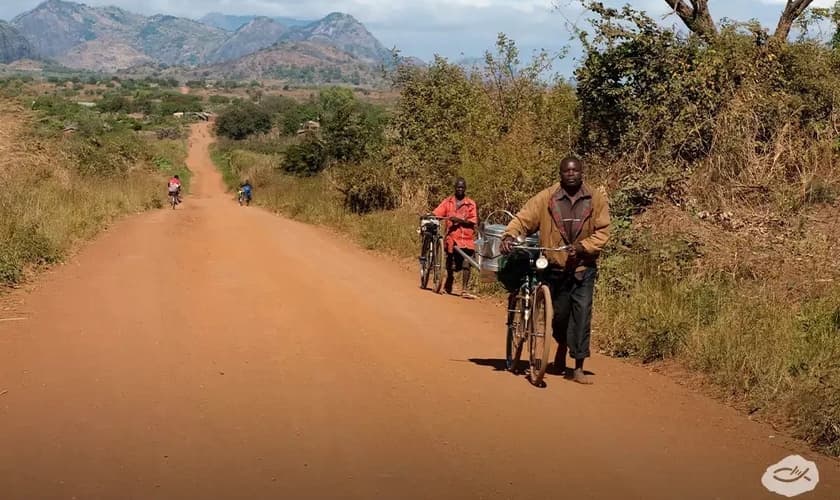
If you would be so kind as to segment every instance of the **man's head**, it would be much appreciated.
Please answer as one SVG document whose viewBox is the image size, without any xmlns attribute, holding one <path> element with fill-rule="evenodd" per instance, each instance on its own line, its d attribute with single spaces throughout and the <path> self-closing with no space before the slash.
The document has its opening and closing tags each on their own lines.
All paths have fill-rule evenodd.
<svg viewBox="0 0 840 500">
<path fill-rule="evenodd" d="M 458 178 L 455 183 L 455 195 L 456 199 L 461 200 L 465 198 L 467 185 L 465 179 L 461 178 Z"/>
<path fill-rule="evenodd" d="M 174 178 L 180 180 L 179 176 L 180 175 L 176 174 L 175 173 Z"/>
<path fill-rule="evenodd" d="M 561 185 L 565 188 L 577 189 L 582 185 L 583 179 L 583 164 L 581 160 L 575 157 L 570 156 L 561 160 L 559 169 Z"/>
</svg>

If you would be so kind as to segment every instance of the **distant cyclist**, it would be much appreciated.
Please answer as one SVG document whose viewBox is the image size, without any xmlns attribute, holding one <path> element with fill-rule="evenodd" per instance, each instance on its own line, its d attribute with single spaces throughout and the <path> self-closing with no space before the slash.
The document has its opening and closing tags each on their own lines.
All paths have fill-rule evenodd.
<svg viewBox="0 0 840 500">
<path fill-rule="evenodd" d="M 252 187 L 249 181 L 245 180 L 240 186 L 239 190 L 240 196 L 240 205 L 243 201 L 249 205 L 252 198 Z"/>
<path fill-rule="evenodd" d="M 170 196 L 175 195 L 177 203 L 181 203 L 180 192 L 181 194 L 181 182 L 179 177 L 176 173 L 168 182 L 168 192 Z"/>
</svg>

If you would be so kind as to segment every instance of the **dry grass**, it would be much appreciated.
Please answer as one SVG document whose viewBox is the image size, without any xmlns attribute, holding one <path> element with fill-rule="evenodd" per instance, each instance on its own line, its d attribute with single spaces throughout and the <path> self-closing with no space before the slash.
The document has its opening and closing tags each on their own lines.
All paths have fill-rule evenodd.
<svg viewBox="0 0 840 500">
<path fill-rule="evenodd" d="M 136 164 L 120 175 L 91 178 L 80 174 L 76 168 L 66 142 L 61 137 L 47 138 L 33 134 L 30 128 L 34 116 L 13 101 L 0 100 L 0 182 L 4 186 L 0 193 L 0 284 L 11 285 L 20 282 L 28 269 L 61 260 L 78 241 L 92 236 L 105 225 L 120 215 L 162 206 L 163 175 L 154 165 Z M 168 161 L 170 165 L 179 161 L 182 149 L 175 144 L 146 144 L 147 149 L 160 149 L 156 159 Z"/>
<path fill-rule="evenodd" d="M 648 362 L 663 359 L 675 359 L 703 374 L 726 393 L 728 399 L 767 420 L 789 427 L 800 437 L 832 455 L 840 454 L 840 314 L 840 267 L 835 255 L 840 237 L 835 227 L 840 219 L 840 208 L 831 206 L 810 207 L 791 220 L 744 209 L 735 213 L 693 216 L 678 208 L 662 205 L 652 209 L 636 219 L 630 231 L 634 236 L 634 251 L 609 253 L 602 264 L 602 279 L 599 284 L 595 322 L 597 343 L 606 353 L 616 356 L 630 356 Z M 683 253 L 684 248 L 694 248 L 696 253 Z"/>
</svg>

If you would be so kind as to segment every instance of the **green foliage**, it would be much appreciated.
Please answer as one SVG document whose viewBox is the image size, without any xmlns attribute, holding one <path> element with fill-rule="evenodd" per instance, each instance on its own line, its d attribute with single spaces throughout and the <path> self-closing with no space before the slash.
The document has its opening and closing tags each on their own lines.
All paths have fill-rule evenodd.
<svg viewBox="0 0 840 500">
<path fill-rule="evenodd" d="M 212 95 L 210 96 L 209 96 L 208 100 L 210 104 L 229 104 L 230 102 L 230 98 L 226 96 L 216 95 Z"/>
<path fill-rule="evenodd" d="M 245 102 L 231 105 L 220 113 L 216 122 L 216 131 L 218 135 L 236 140 L 241 140 L 253 134 L 268 132 L 271 128 L 271 117 L 267 112 L 255 104 L 248 102 Z"/>
<path fill-rule="evenodd" d="M 117 94 L 110 94 L 104 96 L 97 104 L 97 108 L 104 112 L 115 113 L 129 113 L 133 112 L 133 106 L 131 101 L 125 96 Z"/>
<path fill-rule="evenodd" d="M 338 162 L 355 164 L 377 153 L 381 147 L 385 116 L 377 107 L 358 102 L 350 89 L 333 87 L 321 91 L 318 98 L 318 107 L 321 118 L 321 130 L 326 147 L 326 153 L 330 159 Z"/>
<path fill-rule="evenodd" d="M 558 80 L 550 89 L 541 78 L 550 68 L 553 58 L 543 52 L 524 64 L 513 41 L 501 34 L 498 39 L 495 53 L 487 53 L 481 74 L 467 75 L 463 69 L 439 57 L 428 69 L 402 67 L 397 71 L 395 81 L 401 92 L 385 146 L 388 163 L 403 182 L 402 193 L 420 193 L 414 200 L 403 200 L 422 210 L 430 208 L 451 191 L 454 178 L 460 175 L 467 179 L 470 192 L 484 212 L 499 209 L 517 210 L 533 194 L 556 181 L 556 160 L 567 154 L 577 139 L 577 108 L 572 87 Z"/>
<path fill-rule="evenodd" d="M 270 95 L 262 98 L 260 102 L 260 107 L 276 119 L 278 117 L 294 111 L 300 105 L 295 99 L 285 96 Z"/>
<path fill-rule="evenodd" d="M 278 79 L 297 82 L 303 84 L 312 85 L 337 84 L 341 83 L 357 85 L 372 79 L 371 75 L 367 74 L 364 69 L 345 72 L 340 68 L 336 66 L 324 66 L 318 67 L 312 66 L 280 65 L 272 68 L 272 76 Z"/>
<path fill-rule="evenodd" d="M 347 164 L 338 166 L 331 170 L 330 173 L 343 196 L 345 208 L 353 213 L 364 214 L 385 210 L 392 210 L 398 207 L 400 182 L 392 169 L 384 168 L 377 162 L 370 161 L 359 164 Z"/>
<path fill-rule="evenodd" d="M 831 49 L 808 39 L 785 45 L 770 41 L 756 24 L 725 23 L 711 44 L 679 35 L 629 7 L 618 10 L 591 3 L 593 36 L 581 35 L 587 55 L 576 73 L 578 84 L 577 93 L 582 112 L 580 138 L 577 148 L 591 157 L 593 162 L 611 169 L 609 174 L 622 185 L 629 178 L 654 198 L 665 198 L 680 203 L 691 194 L 710 204 L 735 195 L 730 185 L 769 186 L 833 175 L 823 153 L 837 142 L 835 123 L 840 80 L 836 77 L 839 59 Z M 801 194 L 789 207 L 802 206 Z"/>
<path fill-rule="evenodd" d="M 179 112 L 199 112 L 203 110 L 202 105 L 201 98 L 195 95 L 174 93 L 167 93 L 161 96 L 161 101 L 158 108 L 158 112 L 164 116 Z"/>
<path fill-rule="evenodd" d="M 319 138 L 310 136 L 298 144 L 293 144 L 286 149 L 281 166 L 284 171 L 288 173 L 304 176 L 310 176 L 316 174 L 325 168 L 328 157 L 328 153 L 324 143 Z"/>
<path fill-rule="evenodd" d="M 82 175 L 107 177 L 126 174 L 134 165 L 147 158 L 143 145 L 138 140 L 134 132 L 125 130 L 107 132 L 90 130 L 91 131 L 81 131 L 68 142 L 67 149 L 74 159 L 75 168 Z"/>
<path fill-rule="evenodd" d="M 433 200 L 439 198 L 447 191 L 459 165 L 465 141 L 470 134 L 475 116 L 488 107 L 485 103 L 481 103 L 481 90 L 469 80 L 463 70 L 437 56 L 427 71 L 417 68 L 400 68 L 396 83 L 400 91 L 400 99 L 394 114 L 392 125 L 394 136 L 388 146 L 390 163 L 395 169 L 398 176 L 410 182 L 427 185 L 424 195 Z"/>
<path fill-rule="evenodd" d="M 318 116 L 318 109 L 317 104 L 313 101 L 308 101 L 291 107 L 280 114 L 278 121 L 280 125 L 282 133 L 289 135 L 294 135 L 304 122 L 311 120 L 317 120 Z"/>
</svg>

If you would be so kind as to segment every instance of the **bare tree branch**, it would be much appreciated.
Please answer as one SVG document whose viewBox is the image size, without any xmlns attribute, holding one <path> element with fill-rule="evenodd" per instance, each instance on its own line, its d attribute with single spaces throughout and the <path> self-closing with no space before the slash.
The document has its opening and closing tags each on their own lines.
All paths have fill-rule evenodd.
<svg viewBox="0 0 840 500">
<path fill-rule="evenodd" d="M 714 38 L 717 33 L 716 27 L 709 10 L 707 0 L 690 0 L 690 5 L 683 0 L 664 0 L 674 11 L 691 31 L 708 41 Z"/>
<path fill-rule="evenodd" d="M 787 0 L 785 8 L 781 15 L 775 32 L 773 36 L 775 39 L 783 42 L 787 40 L 791 29 L 794 22 L 807 8 L 811 4 L 813 0 Z"/>
</svg>

